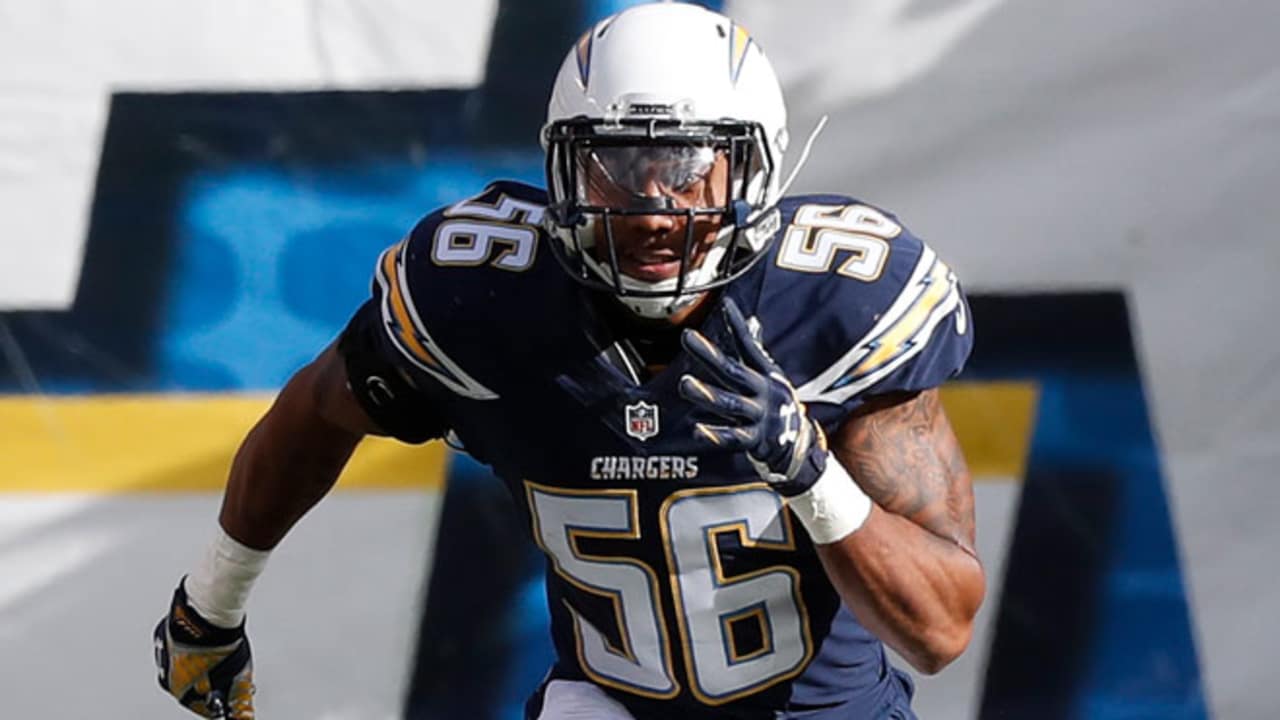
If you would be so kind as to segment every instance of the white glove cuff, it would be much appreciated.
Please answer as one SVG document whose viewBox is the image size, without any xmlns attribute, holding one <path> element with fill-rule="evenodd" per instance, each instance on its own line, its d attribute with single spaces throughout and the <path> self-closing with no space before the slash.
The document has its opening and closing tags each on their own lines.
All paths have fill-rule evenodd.
<svg viewBox="0 0 1280 720">
<path fill-rule="evenodd" d="M 232 538 L 219 526 L 217 535 L 207 547 L 198 567 L 186 577 L 184 585 L 188 602 L 204 619 L 217 626 L 231 628 L 238 627 L 245 617 L 245 605 L 252 586 L 263 570 L 270 552 L 250 548 Z"/>
<path fill-rule="evenodd" d="M 833 455 L 828 454 L 825 469 L 816 482 L 809 490 L 787 499 L 787 504 L 804 525 L 815 544 L 827 544 L 836 542 L 860 528 L 871 512 L 872 502 Z"/>
</svg>

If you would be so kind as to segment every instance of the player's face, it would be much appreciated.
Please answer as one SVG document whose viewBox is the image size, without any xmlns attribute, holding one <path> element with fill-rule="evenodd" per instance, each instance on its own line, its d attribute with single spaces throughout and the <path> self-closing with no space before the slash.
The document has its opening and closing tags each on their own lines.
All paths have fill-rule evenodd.
<svg viewBox="0 0 1280 720">
<path fill-rule="evenodd" d="M 708 147 L 669 146 L 598 148 L 588 151 L 580 164 L 587 204 L 596 206 L 632 210 L 651 209 L 678 210 L 723 207 L 727 201 L 729 164 L 725 151 Z M 681 258 L 685 250 L 688 216 L 654 213 L 610 217 L 613 246 L 620 272 L 639 281 L 656 282 L 676 277 L 681 271 Z M 699 266 L 713 243 L 720 221 L 719 215 L 700 215 L 693 220 L 693 243 L 686 272 Z M 603 225 L 596 225 L 594 251 L 597 261 L 608 264 L 609 244 Z"/>
</svg>

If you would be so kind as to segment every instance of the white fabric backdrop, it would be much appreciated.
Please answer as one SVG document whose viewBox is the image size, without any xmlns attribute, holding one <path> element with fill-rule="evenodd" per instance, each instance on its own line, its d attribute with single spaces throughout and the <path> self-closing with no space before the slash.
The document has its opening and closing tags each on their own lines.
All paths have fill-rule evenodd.
<svg viewBox="0 0 1280 720">
<path fill-rule="evenodd" d="M 253 0 L 116 0 L 106 3 L 83 0 L 0 0 L 0 309 L 64 309 L 73 302 L 110 91 L 316 89 L 474 86 L 482 79 L 496 0 L 465 2 L 398 0 L 290 0 L 264 3 Z"/>
<path fill-rule="evenodd" d="M 1117 3 L 1093 0 L 1064 3 L 975 0 L 879 0 L 872 2 L 730 0 L 728 7 L 764 46 L 788 88 L 793 142 L 801 142 L 821 113 L 833 117 L 795 189 L 849 192 L 892 209 L 947 257 L 971 290 L 1121 288 L 1127 291 L 1187 573 L 1202 668 L 1215 715 L 1262 718 L 1274 713 L 1274 668 L 1280 665 L 1280 634 L 1263 613 L 1280 605 L 1275 556 L 1280 549 L 1280 487 L 1274 479 L 1280 452 L 1280 343 L 1271 276 L 1280 270 L 1280 201 L 1280 55 L 1275 51 L 1280 5 L 1246 0 Z"/>
</svg>

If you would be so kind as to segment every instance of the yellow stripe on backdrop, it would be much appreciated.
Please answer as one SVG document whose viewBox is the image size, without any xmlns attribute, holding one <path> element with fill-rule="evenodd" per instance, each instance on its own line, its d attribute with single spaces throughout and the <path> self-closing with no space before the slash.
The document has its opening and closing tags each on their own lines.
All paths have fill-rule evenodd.
<svg viewBox="0 0 1280 720">
<path fill-rule="evenodd" d="M 269 395 L 107 395 L 56 397 L 21 395 L 0 397 L 0 492 L 66 492 L 143 493 L 221 490 L 234 452 L 245 434 L 270 405 Z M 943 388 L 943 399 L 975 477 L 1022 478 L 1033 426 L 1036 400 L 1036 386 L 1026 383 L 954 383 Z M 340 481 L 338 489 L 359 490 L 433 489 L 442 486 L 449 453 L 441 442 L 411 447 L 381 437 L 364 441 Z"/>
<path fill-rule="evenodd" d="M 272 397 L 257 395 L 114 395 L 42 397 L 24 395 L 0 397 L 0 492 L 78 492 L 133 493 L 221 490 L 233 455 L 247 431 L 267 409 Z M 446 448 L 439 443 L 411 447 L 381 437 L 363 442 L 339 483 L 339 489 L 428 489 L 442 486 L 447 458 Z"/>
<path fill-rule="evenodd" d="M 941 398 L 964 452 L 972 475 L 976 478 L 995 478 L 1019 480 L 1023 478 L 1033 432 L 1038 396 L 1037 385 L 1026 382 L 950 383 L 942 388 Z"/>
</svg>

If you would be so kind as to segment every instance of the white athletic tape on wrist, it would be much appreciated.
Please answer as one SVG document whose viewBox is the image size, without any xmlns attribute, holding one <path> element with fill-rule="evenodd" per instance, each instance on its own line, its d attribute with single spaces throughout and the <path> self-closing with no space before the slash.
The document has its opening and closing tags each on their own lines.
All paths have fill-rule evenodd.
<svg viewBox="0 0 1280 720">
<path fill-rule="evenodd" d="M 239 626 L 245 615 L 245 605 L 252 586 L 263 570 L 270 552 L 250 548 L 232 538 L 220 527 L 217 534 L 207 548 L 198 566 L 187 577 L 184 584 L 189 604 L 205 619 L 217 626 L 229 628 Z"/>
<path fill-rule="evenodd" d="M 787 499 L 787 503 L 805 527 L 815 544 L 827 544 L 836 542 L 860 528 L 871 512 L 872 502 L 833 455 L 828 454 L 826 467 L 816 483 L 808 491 Z"/>
</svg>

